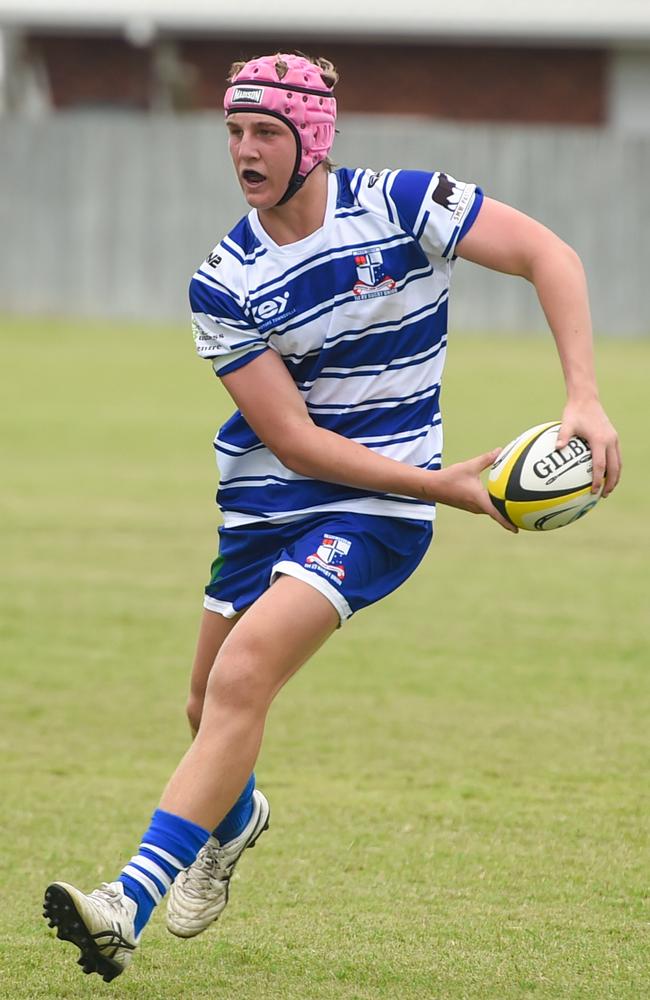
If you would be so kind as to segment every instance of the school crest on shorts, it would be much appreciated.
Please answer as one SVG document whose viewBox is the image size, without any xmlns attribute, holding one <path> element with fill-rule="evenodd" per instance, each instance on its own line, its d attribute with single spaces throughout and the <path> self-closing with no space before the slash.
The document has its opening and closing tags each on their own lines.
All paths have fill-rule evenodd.
<svg viewBox="0 0 650 1000">
<path fill-rule="evenodd" d="M 344 558 L 349 552 L 352 542 L 348 539 L 328 534 L 324 534 L 322 542 L 314 553 L 308 556 L 305 562 L 307 568 L 320 568 L 328 578 L 339 584 L 344 580 L 346 571 L 342 563 Z"/>
<path fill-rule="evenodd" d="M 353 251 L 358 278 L 353 287 L 353 292 L 356 298 L 362 300 L 393 294 L 397 289 L 395 280 L 385 273 L 382 251 L 376 247 L 361 251 Z"/>
</svg>

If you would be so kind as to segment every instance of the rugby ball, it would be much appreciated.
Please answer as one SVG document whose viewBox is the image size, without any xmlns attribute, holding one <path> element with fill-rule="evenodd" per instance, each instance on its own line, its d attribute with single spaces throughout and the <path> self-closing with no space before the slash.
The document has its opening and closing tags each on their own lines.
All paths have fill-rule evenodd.
<svg viewBox="0 0 650 1000">
<path fill-rule="evenodd" d="M 596 505 L 601 495 L 591 493 L 593 467 L 591 451 L 586 441 L 574 435 L 563 449 L 555 449 L 560 426 L 560 422 L 549 422 L 532 427 L 518 436 L 501 451 L 490 470 L 487 488 L 493 504 L 507 520 L 521 529 L 533 531 L 545 531 L 565 526 L 582 517 Z"/>
</svg>

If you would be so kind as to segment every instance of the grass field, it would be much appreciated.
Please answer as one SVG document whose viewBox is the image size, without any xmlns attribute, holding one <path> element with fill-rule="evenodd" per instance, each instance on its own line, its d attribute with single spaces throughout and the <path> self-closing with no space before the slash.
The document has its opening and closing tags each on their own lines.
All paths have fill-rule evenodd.
<svg viewBox="0 0 650 1000">
<path fill-rule="evenodd" d="M 486 519 L 441 509 L 437 539 L 416 577 L 387 601 L 355 617 L 282 693 L 273 710 L 257 775 L 274 809 L 271 831 L 243 861 L 221 926 L 190 943 L 170 937 L 158 912 L 129 973 L 108 987 L 76 968 L 76 948 L 56 942 L 40 916 L 43 887 L 51 878 L 66 878 L 88 889 L 115 874 L 136 846 L 164 782 L 188 742 L 183 707 L 202 589 L 214 548 L 212 433 L 230 407 L 208 367 L 194 358 L 187 330 L 5 320 L 0 331 L 5 359 L 2 545 L 2 809 L 0 997 L 66 1000 L 100 995 L 177 1000 L 516 1000 L 546 998 L 641 1000 L 650 996 L 648 791 L 650 694 L 647 397 L 650 342 L 602 341 L 597 348 L 603 396 L 623 438 L 626 476 L 618 492 L 581 523 L 550 535 L 512 537 Z M 540 339 L 457 337 L 450 349 L 445 405 L 448 462 L 504 443 L 525 427 L 561 413 L 561 382 L 551 345 Z"/>
</svg>

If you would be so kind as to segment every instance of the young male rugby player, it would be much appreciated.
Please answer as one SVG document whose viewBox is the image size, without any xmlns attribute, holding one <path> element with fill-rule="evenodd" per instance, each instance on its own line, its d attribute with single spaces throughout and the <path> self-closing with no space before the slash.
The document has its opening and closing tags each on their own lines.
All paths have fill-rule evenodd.
<svg viewBox="0 0 650 1000">
<path fill-rule="evenodd" d="M 60 936 L 78 945 L 82 968 L 111 980 L 127 967 L 150 915 L 171 886 L 168 929 L 185 938 L 199 933 L 218 917 L 227 901 L 230 874 L 245 848 L 252 845 L 268 824 L 269 806 L 252 777 L 268 709 L 277 692 L 343 621 L 396 588 L 413 573 L 430 543 L 436 502 L 486 515 L 513 531 L 491 504 L 479 477 L 498 450 L 443 469 L 441 462 L 440 384 L 446 349 L 448 285 L 456 256 L 531 281 L 537 291 L 558 349 L 568 391 L 559 444 L 575 433 L 589 440 L 594 456 L 594 491 L 612 492 L 620 475 L 617 436 L 599 402 L 594 372 L 588 300 L 582 265 L 574 252 L 544 226 L 442 172 L 353 169 L 331 171 L 327 159 L 335 132 L 334 68 L 326 61 L 279 53 L 234 66 L 224 100 L 232 162 L 250 211 L 212 251 L 193 277 L 190 292 L 197 351 L 210 362 L 238 409 L 216 436 L 224 526 L 206 595 L 187 711 L 195 739 L 174 773 L 137 851 L 115 880 L 86 895 L 70 884 L 54 881 L 45 892 L 45 914 Z"/>
</svg>

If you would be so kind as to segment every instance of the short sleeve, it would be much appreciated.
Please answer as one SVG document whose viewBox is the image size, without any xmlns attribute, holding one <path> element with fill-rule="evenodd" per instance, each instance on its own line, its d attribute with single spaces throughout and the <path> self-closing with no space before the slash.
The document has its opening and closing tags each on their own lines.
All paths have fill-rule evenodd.
<svg viewBox="0 0 650 1000">
<path fill-rule="evenodd" d="M 391 221 L 400 225 L 415 238 L 427 255 L 448 259 L 453 258 L 458 240 L 467 233 L 479 213 L 483 198 L 483 191 L 474 184 L 458 181 L 446 173 L 409 170 L 384 170 L 374 174 L 366 170 L 358 186 L 357 198 L 361 203 L 380 211 Z"/>
<path fill-rule="evenodd" d="M 252 320 L 250 314 L 235 293 L 205 273 L 202 266 L 195 274 L 190 284 L 189 295 L 192 312 L 192 328 L 197 352 L 200 357 L 210 360 L 215 373 L 222 376 L 242 367 L 269 347 Z"/>
</svg>

